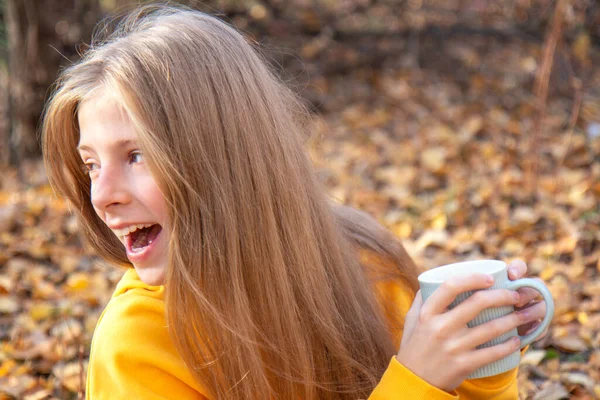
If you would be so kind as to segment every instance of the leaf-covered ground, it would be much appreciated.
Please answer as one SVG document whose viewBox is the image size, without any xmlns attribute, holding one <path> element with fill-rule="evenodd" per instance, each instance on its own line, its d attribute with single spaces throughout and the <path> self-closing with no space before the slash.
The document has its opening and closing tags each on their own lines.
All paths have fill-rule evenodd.
<svg viewBox="0 0 600 400">
<path fill-rule="evenodd" d="M 444 53 L 403 53 L 376 72 L 367 65 L 333 77 L 315 74 L 303 93 L 321 108 L 308 146 L 321 177 L 333 197 L 370 212 L 401 238 L 419 265 L 426 269 L 445 263 L 474 258 L 525 259 L 532 275 L 543 278 L 556 298 L 556 315 L 546 340 L 533 346 L 522 361 L 519 375 L 521 399 L 592 399 L 600 396 L 600 101 L 600 60 L 581 59 L 582 64 L 588 63 L 578 105 L 576 91 L 569 86 L 551 92 L 540 134 L 534 135 L 538 113 L 532 88 L 542 49 L 539 43 L 520 42 L 498 45 L 484 38 L 466 40 L 446 41 Z M 82 395 L 89 346 L 95 323 L 122 272 L 101 262 L 81 247 L 74 221 L 65 203 L 52 195 L 40 164 L 31 164 L 19 175 L 14 171 L 2 172 L 0 190 L 0 399 L 74 399 Z M 560 88 L 560 69 L 550 82 Z M 302 57 L 310 58 L 310 42 Z"/>
</svg>

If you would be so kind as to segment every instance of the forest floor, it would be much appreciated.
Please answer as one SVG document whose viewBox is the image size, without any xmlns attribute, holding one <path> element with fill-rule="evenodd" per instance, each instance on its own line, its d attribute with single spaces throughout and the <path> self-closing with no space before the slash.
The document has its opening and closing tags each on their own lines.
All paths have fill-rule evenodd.
<svg viewBox="0 0 600 400">
<path fill-rule="evenodd" d="M 378 43 L 385 53 L 376 66 L 362 60 L 361 52 L 330 48 L 316 69 L 310 60 L 323 50 L 318 38 L 306 44 L 299 56 L 307 60 L 293 84 L 315 109 L 314 135 L 308 141 L 309 151 L 330 194 L 338 200 L 369 212 L 402 239 L 407 249 L 423 270 L 449 262 L 478 258 L 523 259 L 528 263 L 530 274 L 544 280 L 555 297 L 556 313 L 547 338 L 533 345 L 523 359 L 518 376 L 521 399 L 592 399 L 600 397 L 600 68 L 600 60 L 581 60 L 582 68 L 572 68 L 568 57 L 557 55 L 546 112 L 537 131 L 538 110 L 532 88 L 542 51 L 541 43 L 523 40 L 500 41 L 487 37 L 456 37 L 442 41 L 425 39 L 416 44 Z M 98 261 L 77 239 L 78 229 L 65 203 L 52 194 L 40 163 L 25 165 L 21 173 L 6 171 L 0 178 L 0 399 L 74 399 L 82 394 L 91 334 L 99 316 L 123 271 Z M 340 58 L 356 62 L 346 71 L 325 72 Z M 579 89 L 573 85 L 575 70 L 582 83 Z"/>
</svg>

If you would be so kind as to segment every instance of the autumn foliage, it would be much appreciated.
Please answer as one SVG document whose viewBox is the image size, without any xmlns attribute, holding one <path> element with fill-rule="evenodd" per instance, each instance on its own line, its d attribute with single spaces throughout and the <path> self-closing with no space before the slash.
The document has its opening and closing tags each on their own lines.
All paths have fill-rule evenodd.
<svg viewBox="0 0 600 400">
<path fill-rule="evenodd" d="M 423 270 L 449 262 L 478 258 L 525 259 L 531 274 L 544 280 L 555 297 L 556 313 L 547 338 L 533 345 L 523 359 L 518 377 L 522 399 L 592 399 L 600 397 L 600 73 L 600 55 L 589 33 L 570 33 L 568 40 L 559 40 L 553 55 L 552 71 L 547 77 L 549 89 L 542 113 L 533 87 L 539 76 L 546 41 L 517 36 L 507 41 L 493 34 L 443 37 L 423 33 L 413 45 L 410 37 L 368 42 L 366 34 L 352 50 L 323 33 L 308 38 L 298 48 L 303 68 L 288 59 L 284 63 L 299 74 L 291 83 L 314 106 L 313 136 L 307 139 L 307 148 L 331 197 L 369 212 L 402 239 L 407 249 Z M 40 162 L 23 163 L 20 171 L 6 168 L 0 176 L 0 399 L 82 399 L 93 327 L 123 271 L 102 262 L 83 247 L 67 204 L 53 195 Z M 269 10 L 256 9 L 243 18 L 276 18 Z M 365 54 L 374 54 L 378 65 L 370 64 Z M 540 127 L 532 143 L 531 138 L 536 127 Z M 360 50 L 360 43 L 374 47 Z M 336 71 L 335 65 L 350 66 Z"/>
</svg>

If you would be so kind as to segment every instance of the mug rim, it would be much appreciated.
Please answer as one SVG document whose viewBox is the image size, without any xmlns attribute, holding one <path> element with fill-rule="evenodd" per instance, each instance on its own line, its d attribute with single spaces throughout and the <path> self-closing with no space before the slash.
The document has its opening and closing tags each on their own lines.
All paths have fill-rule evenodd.
<svg viewBox="0 0 600 400">
<path fill-rule="evenodd" d="M 447 276 L 440 276 L 440 273 L 443 274 L 448 270 L 458 267 L 465 267 L 469 265 L 479 264 L 483 264 L 487 267 L 476 273 L 480 273 L 493 275 L 501 271 L 507 267 L 507 263 L 503 261 L 490 259 L 486 259 L 482 260 L 471 260 L 442 265 L 425 271 L 418 276 L 418 281 L 421 283 L 433 283 L 438 284 L 444 282 L 447 278 Z"/>
</svg>

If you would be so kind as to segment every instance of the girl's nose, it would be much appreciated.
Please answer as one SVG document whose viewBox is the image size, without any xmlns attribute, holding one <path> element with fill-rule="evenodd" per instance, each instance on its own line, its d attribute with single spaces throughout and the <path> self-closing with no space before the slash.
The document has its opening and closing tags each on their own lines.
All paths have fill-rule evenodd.
<svg viewBox="0 0 600 400">
<path fill-rule="evenodd" d="M 98 210 L 107 211 L 107 209 L 120 204 L 127 204 L 130 200 L 130 191 L 123 173 L 117 169 L 109 166 L 104 166 L 96 178 L 92 180 L 91 189 L 91 200 L 94 207 Z"/>
</svg>

